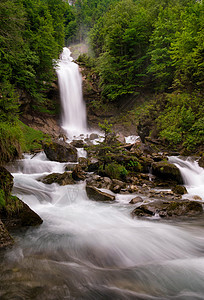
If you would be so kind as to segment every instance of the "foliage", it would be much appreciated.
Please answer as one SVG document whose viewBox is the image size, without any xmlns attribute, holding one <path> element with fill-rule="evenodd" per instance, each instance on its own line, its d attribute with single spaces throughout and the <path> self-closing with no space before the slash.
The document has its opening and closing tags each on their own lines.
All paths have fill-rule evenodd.
<svg viewBox="0 0 204 300">
<path fill-rule="evenodd" d="M 123 180 L 125 179 L 128 173 L 128 172 L 125 167 L 119 164 L 115 163 L 110 163 L 105 166 L 105 173 L 108 177 L 120 180 L 122 179 Z"/>
</svg>

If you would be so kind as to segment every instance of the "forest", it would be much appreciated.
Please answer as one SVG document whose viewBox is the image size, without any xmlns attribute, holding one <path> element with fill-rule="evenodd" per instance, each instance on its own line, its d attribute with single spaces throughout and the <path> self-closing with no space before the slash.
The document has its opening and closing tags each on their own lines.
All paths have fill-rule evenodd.
<svg viewBox="0 0 204 300">
<path fill-rule="evenodd" d="M 67 2 L 62 0 L 1 0 L 0 5 L 0 151 L 1 155 L 0 162 L 7 162 L 19 156 L 21 152 L 28 151 L 29 137 L 34 140 L 43 138 L 40 133 L 35 133 L 20 121 L 20 116 L 25 107 L 25 99 L 29 99 L 29 109 L 37 112 L 55 114 L 54 105 L 47 95 L 52 84 L 56 77 L 54 68 L 56 61 L 64 45 L 85 41 L 89 46 L 89 52 L 85 55 L 81 55 L 79 59 L 97 75 L 101 92 L 101 102 L 106 104 L 111 103 L 115 105 L 129 97 L 134 98 L 143 97 L 143 103 L 133 108 L 141 126 L 148 120 L 152 126 L 148 133 L 161 139 L 168 146 L 176 149 L 180 147 L 192 152 L 201 151 L 204 140 L 204 106 L 203 102 L 204 88 L 204 11 L 202 1 L 186 0 L 171 0 L 167 1 L 153 0 L 79 0 Z"/>
</svg>

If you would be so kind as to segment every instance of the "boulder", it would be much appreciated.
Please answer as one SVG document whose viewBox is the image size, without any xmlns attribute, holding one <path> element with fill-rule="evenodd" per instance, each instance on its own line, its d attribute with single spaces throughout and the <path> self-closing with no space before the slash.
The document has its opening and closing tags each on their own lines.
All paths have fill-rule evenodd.
<svg viewBox="0 0 204 300">
<path fill-rule="evenodd" d="M 75 147 L 78 148 L 83 148 L 85 144 L 83 141 L 84 140 L 73 140 L 70 144 Z"/>
<path fill-rule="evenodd" d="M 131 204 L 135 204 L 141 202 L 143 202 L 143 199 L 139 196 L 137 196 L 132 199 L 131 200 L 129 203 Z"/>
<path fill-rule="evenodd" d="M 113 195 L 108 194 L 108 193 L 103 192 L 92 186 L 86 186 L 86 192 L 89 199 L 97 201 L 113 201 L 115 200 L 115 196 Z"/>
<path fill-rule="evenodd" d="M 180 185 L 177 185 L 173 187 L 172 190 L 173 193 L 181 195 L 186 194 L 187 194 L 187 191 L 185 187 Z"/>
<path fill-rule="evenodd" d="M 10 196 L 8 200 L 7 198 L 6 206 L 1 208 L 0 211 L 0 216 L 1 220 L 2 220 L 7 228 L 19 227 L 24 226 L 33 226 L 40 225 L 43 221 L 31 208 L 17 197 L 15 196 Z"/>
<path fill-rule="evenodd" d="M 184 200 L 186 201 L 171 201 L 167 202 L 159 201 L 141 205 L 133 210 L 132 214 L 133 216 L 144 217 L 149 217 L 153 216 L 157 214 L 162 218 L 184 217 L 193 217 L 198 215 L 202 213 L 203 212 L 203 208 L 201 203 L 194 201 Z"/>
<path fill-rule="evenodd" d="M 13 185 L 13 177 L 10 173 L 10 172 L 5 169 L 4 167 L 0 166 L 0 190 L 2 189 L 4 192 L 6 199 L 7 197 L 11 192 Z"/>
<path fill-rule="evenodd" d="M 41 179 L 39 180 L 45 184 L 49 184 L 56 183 L 62 186 L 71 184 L 75 184 L 75 182 L 73 178 L 71 173 L 69 172 L 68 172 L 61 173 L 53 173 L 48 175 Z"/>
<path fill-rule="evenodd" d="M 83 170 L 86 170 L 88 166 L 88 159 L 84 157 L 80 157 L 79 156 L 78 163 Z"/>
<path fill-rule="evenodd" d="M 112 184 L 112 180 L 108 177 L 103 177 L 99 175 L 91 174 L 93 175 L 88 175 L 86 182 L 87 182 L 87 186 L 93 186 L 99 188 L 101 188 L 110 189 L 110 188 Z"/>
<path fill-rule="evenodd" d="M 126 184 L 122 181 L 115 179 L 114 180 L 113 178 L 112 183 L 110 187 L 110 190 L 115 193 L 119 193 L 121 190 L 121 189 L 126 187 Z"/>
<path fill-rule="evenodd" d="M 100 137 L 99 136 L 99 135 L 95 133 L 91 133 L 93 134 L 90 134 L 90 138 L 89 136 L 90 140 L 94 140 Z"/>
<path fill-rule="evenodd" d="M 95 158 L 91 158 L 90 160 L 89 158 L 88 165 L 88 172 L 93 172 L 98 170 L 99 166 L 99 160 Z"/>
<path fill-rule="evenodd" d="M 77 162 L 77 152 L 76 148 L 69 144 L 64 142 L 65 141 L 52 141 L 44 144 L 43 147 L 45 153 L 48 159 L 52 161 L 65 162 Z"/>
<path fill-rule="evenodd" d="M 72 178 L 77 181 L 80 180 L 85 180 L 85 173 L 82 169 L 80 165 L 76 165 L 73 170 L 72 174 Z"/>
<path fill-rule="evenodd" d="M 204 155 L 202 155 L 198 162 L 199 166 L 203 168 L 204 168 Z"/>
<path fill-rule="evenodd" d="M 175 181 L 180 184 L 183 184 L 183 180 L 180 171 L 175 165 L 165 161 L 159 161 L 161 162 L 156 162 L 152 163 L 152 171 L 153 175 L 155 175 L 165 180 L 171 180 Z"/>
<path fill-rule="evenodd" d="M 6 247 L 11 246 L 14 242 L 13 238 L 12 238 L 4 225 L 0 219 L 0 249 Z"/>
</svg>

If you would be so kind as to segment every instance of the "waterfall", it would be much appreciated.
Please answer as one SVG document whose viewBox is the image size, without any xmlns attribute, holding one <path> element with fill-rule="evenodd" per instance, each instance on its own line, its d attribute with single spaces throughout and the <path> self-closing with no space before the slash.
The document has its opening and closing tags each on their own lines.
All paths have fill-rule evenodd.
<svg viewBox="0 0 204 300">
<path fill-rule="evenodd" d="M 184 183 L 188 191 L 187 197 L 189 198 L 189 194 L 193 196 L 193 195 L 197 195 L 201 197 L 204 201 L 204 169 L 200 167 L 199 166 L 197 161 L 193 161 L 193 160 L 189 158 L 185 160 L 182 159 L 177 157 L 170 157 L 169 160 L 170 162 L 175 164 L 179 169 L 181 173 Z"/>
<path fill-rule="evenodd" d="M 66 131 L 68 136 L 78 135 L 86 131 L 87 127 L 86 120 L 86 110 L 85 105 L 83 101 L 82 90 L 82 80 L 80 72 L 77 64 L 73 62 L 73 58 L 71 57 L 71 53 L 68 48 L 64 47 L 57 66 L 56 71 L 58 78 L 60 92 L 60 96 L 62 108 L 62 128 Z"/>
</svg>

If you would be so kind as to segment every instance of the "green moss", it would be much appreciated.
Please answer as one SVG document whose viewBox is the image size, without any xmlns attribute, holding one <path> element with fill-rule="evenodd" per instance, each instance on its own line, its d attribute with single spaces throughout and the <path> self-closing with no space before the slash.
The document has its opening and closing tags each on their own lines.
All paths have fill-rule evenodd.
<svg viewBox="0 0 204 300">
<path fill-rule="evenodd" d="M 4 208 L 4 211 L 5 209 L 7 215 L 10 216 L 11 216 L 17 213 L 23 208 L 23 203 L 17 198 L 19 197 L 14 196 L 10 195 L 12 196 L 9 196 L 6 202 L 6 204 Z"/>
<path fill-rule="evenodd" d="M 50 141 L 50 137 L 47 135 L 38 130 L 36 130 L 28 126 L 21 122 L 19 122 L 21 130 L 23 134 L 23 139 L 22 148 L 23 152 L 28 152 L 33 151 L 37 149 L 42 149 L 42 141 Z"/>
<path fill-rule="evenodd" d="M 119 164 L 115 163 L 112 163 L 105 166 L 105 172 L 108 177 L 116 179 L 123 179 L 127 176 L 128 172 L 125 167 Z"/>
<path fill-rule="evenodd" d="M 1 188 L 0 190 L 0 208 L 5 206 L 6 202 L 5 201 L 5 195 L 3 190 Z"/>
</svg>

